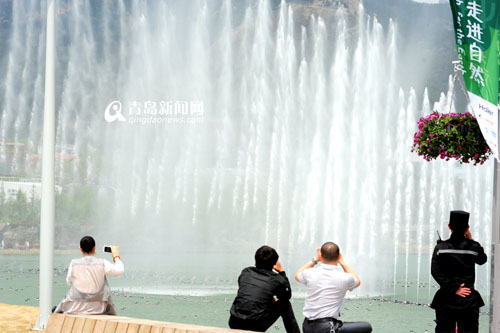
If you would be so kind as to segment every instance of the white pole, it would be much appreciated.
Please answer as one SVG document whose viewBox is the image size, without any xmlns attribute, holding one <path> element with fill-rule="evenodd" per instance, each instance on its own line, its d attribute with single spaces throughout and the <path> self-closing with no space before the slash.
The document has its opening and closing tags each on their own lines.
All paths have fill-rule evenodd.
<svg viewBox="0 0 500 333">
<path fill-rule="evenodd" d="M 494 184 L 492 230 L 492 241 L 491 269 L 491 285 L 490 308 L 490 333 L 496 333 L 500 332 L 500 163 L 495 158 L 494 171 Z"/>
<path fill-rule="evenodd" d="M 492 225 L 492 235 L 491 270 L 490 305 L 490 333 L 495 333 L 500 332 L 500 164 L 499 160 L 495 159 L 494 166 L 494 183 Z M 499 91 L 498 120 L 500 125 L 500 89 Z M 500 136 L 497 143 L 500 147 Z M 500 132 L 500 127 L 497 132 L 497 136 Z M 499 78 L 499 86 L 500 84 L 500 76 Z"/>
<path fill-rule="evenodd" d="M 55 0 L 47 0 L 46 60 L 43 134 L 42 169 L 41 221 L 40 234 L 40 270 L 39 301 L 40 311 L 35 330 L 41 330 L 45 329 L 50 315 L 53 304 L 53 269 L 54 235 L 55 199 L 54 159 L 55 155 Z"/>
</svg>

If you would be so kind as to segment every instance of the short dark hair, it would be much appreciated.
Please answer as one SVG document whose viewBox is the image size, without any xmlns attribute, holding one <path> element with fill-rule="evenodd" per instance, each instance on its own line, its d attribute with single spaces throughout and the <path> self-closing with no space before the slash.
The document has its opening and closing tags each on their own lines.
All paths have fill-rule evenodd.
<svg viewBox="0 0 500 333">
<path fill-rule="evenodd" d="M 265 246 L 261 246 L 259 249 L 258 248 L 255 254 L 255 265 L 258 269 L 259 268 L 270 270 L 274 267 L 278 260 L 279 256 L 276 251 L 272 248 L 268 246 L 264 245 Z"/>
<path fill-rule="evenodd" d="M 334 261 L 338 260 L 340 251 L 338 245 L 332 242 L 327 242 L 322 245 L 320 252 L 321 251 L 322 258 L 328 261 Z"/>
<path fill-rule="evenodd" d="M 84 236 L 80 241 L 80 248 L 81 248 L 83 252 L 88 253 L 92 252 L 96 244 L 95 245 L 95 240 L 90 236 Z"/>
</svg>

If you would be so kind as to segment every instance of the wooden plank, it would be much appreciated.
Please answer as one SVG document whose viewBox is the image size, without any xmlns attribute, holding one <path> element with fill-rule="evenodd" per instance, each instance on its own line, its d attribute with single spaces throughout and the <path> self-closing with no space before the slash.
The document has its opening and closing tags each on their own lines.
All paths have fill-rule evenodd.
<svg viewBox="0 0 500 333">
<path fill-rule="evenodd" d="M 138 333 L 151 333 L 152 327 L 153 326 L 147 325 L 140 325 L 140 327 Z"/>
<path fill-rule="evenodd" d="M 163 324 L 166 322 L 155 321 L 147 319 L 143 319 L 127 317 L 116 317 L 112 320 L 115 321 L 120 322 L 133 323 L 142 325 L 143 324 L 148 325 L 159 324 Z"/>
<path fill-rule="evenodd" d="M 83 317 L 76 317 L 75 320 L 71 333 L 82 333 L 83 328 L 85 323 L 85 318 Z"/>
<path fill-rule="evenodd" d="M 151 329 L 150 333 L 163 333 L 163 328 L 158 326 L 155 326 Z"/>
<path fill-rule="evenodd" d="M 106 320 L 96 320 L 96 325 L 94 327 L 93 333 L 104 333 L 107 322 Z"/>
<path fill-rule="evenodd" d="M 175 328 L 169 327 L 167 327 L 163 329 L 162 333 L 175 333 Z"/>
<path fill-rule="evenodd" d="M 129 324 L 127 323 L 122 322 L 118 322 L 118 324 L 115 331 L 117 333 L 127 333 L 127 329 Z"/>
<path fill-rule="evenodd" d="M 118 322 L 108 321 L 107 320 L 105 328 L 104 333 L 114 333 L 116 332 L 116 328 L 118 324 Z"/>
<path fill-rule="evenodd" d="M 101 315 L 77 316 L 58 314 L 52 314 L 45 333 L 203 333 L 208 333 L 251 332 L 240 330 L 232 330 L 228 328 L 220 328 L 169 322 L 154 321 L 146 319 Z"/>
<path fill-rule="evenodd" d="M 60 333 L 62 329 L 65 320 L 65 316 L 62 314 L 50 314 L 46 329 L 46 333 Z"/>
<path fill-rule="evenodd" d="M 94 328 L 97 320 L 88 318 L 86 318 L 85 321 L 84 326 L 82 330 L 82 333 L 93 333 Z"/>
<path fill-rule="evenodd" d="M 65 316 L 64 324 L 61 332 L 71 332 L 73 328 L 74 324 L 76 318 L 72 316 Z"/>
<path fill-rule="evenodd" d="M 128 325 L 127 332 L 128 333 L 137 333 L 139 332 L 140 324 L 137 324 L 131 323 Z"/>
</svg>

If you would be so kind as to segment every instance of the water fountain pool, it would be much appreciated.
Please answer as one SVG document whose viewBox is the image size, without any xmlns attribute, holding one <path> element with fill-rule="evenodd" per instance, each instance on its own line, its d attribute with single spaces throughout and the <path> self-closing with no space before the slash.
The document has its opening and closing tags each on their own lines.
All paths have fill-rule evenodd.
<svg viewBox="0 0 500 333">
<path fill-rule="evenodd" d="M 239 270 L 252 262 L 253 251 L 264 242 L 278 249 L 285 268 L 293 273 L 326 239 L 338 242 L 346 258 L 363 278 L 363 285 L 354 296 L 377 296 L 427 303 L 436 288 L 429 273 L 430 256 L 439 232 L 445 237 L 449 209 L 471 210 L 472 235 L 489 248 L 491 216 L 492 166 L 474 167 L 439 161 L 428 163 L 409 153 L 417 117 L 436 109 L 448 113 L 451 103 L 449 91 L 433 104 L 425 93 L 401 90 L 396 72 L 398 59 L 398 26 L 392 22 L 385 28 L 361 9 L 356 15 L 340 10 L 327 20 L 315 15 L 301 25 L 294 16 L 295 5 L 268 0 L 248 1 L 138 1 L 59 1 L 57 28 L 58 184 L 67 190 L 82 185 L 95 187 L 100 199 L 74 235 L 76 241 L 82 234 L 92 232 L 101 243 L 113 242 L 122 246 L 128 272 L 115 286 L 154 293 L 201 293 L 233 291 Z M 11 174 L 34 175 L 40 174 L 41 130 L 44 51 L 43 3 L 36 0 L 11 2 L 11 20 L 6 24 L 8 43 L 0 65 L 3 80 L 0 91 L 0 162 Z M 489 288 L 489 271 L 487 266 L 478 269 L 478 285 L 484 294 Z M 105 120 L 106 107 L 112 117 Z"/>
</svg>

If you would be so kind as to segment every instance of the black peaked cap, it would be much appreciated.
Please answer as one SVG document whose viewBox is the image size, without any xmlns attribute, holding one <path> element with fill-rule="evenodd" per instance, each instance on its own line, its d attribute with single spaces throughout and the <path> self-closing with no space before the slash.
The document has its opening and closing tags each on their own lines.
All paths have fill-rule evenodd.
<svg viewBox="0 0 500 333">
<path fill-rule="evenodd" d="M 449 224 L 450 224 L 452 228 L 460 227 L 464 228 L 468 225 L 469 219 L 470 214 L 467 212 L 459 210 L 455 210 L 450 212 L 450 220 Z"/>
</svg>

